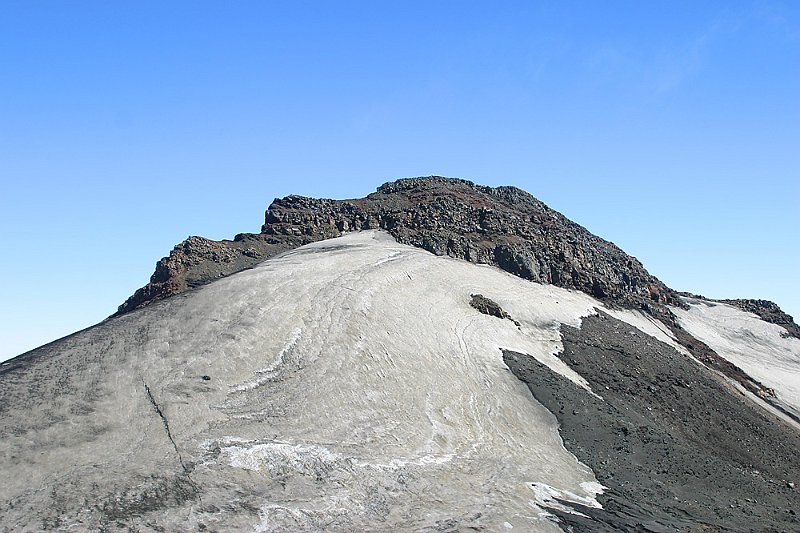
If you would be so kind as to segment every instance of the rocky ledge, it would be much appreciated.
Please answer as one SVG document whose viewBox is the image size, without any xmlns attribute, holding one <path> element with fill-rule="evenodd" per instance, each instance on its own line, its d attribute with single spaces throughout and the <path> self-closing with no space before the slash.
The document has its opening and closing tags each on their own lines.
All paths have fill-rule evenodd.
<svg viewBox="0 0 800 533">
<path fill-rule="evenodd" d="M 528 280 L 583 291 L 609 304 L 641 309 L 670 323 L 673 317 L 665 305 L 682 305 L 676 293 L 646 271 L 640 262 L 610 242 L 601 239 L 547 206 L 526 192 L 514 187 L 486 187 L 464 180 L 439 177 L 403 179 L 384 184 L 366 198 L 351 200 L 317 199 L 294 195 L 274 200 L 266 211 L 265 222 L 259 234 L 240 234 L 232 241 L 212 241 L 198 237 L 191 237 L 174 248 L 169 256 L 160 260 L 150 281 L 120 306 L 118 315 L 250 267 L 281 252 L 312 242 L 340 236 L 345 232 L 383 228 L 401 243 L 412 245 L 439 255 L 446 255 L 475 263 L 490 264 Z"/>
</svg>

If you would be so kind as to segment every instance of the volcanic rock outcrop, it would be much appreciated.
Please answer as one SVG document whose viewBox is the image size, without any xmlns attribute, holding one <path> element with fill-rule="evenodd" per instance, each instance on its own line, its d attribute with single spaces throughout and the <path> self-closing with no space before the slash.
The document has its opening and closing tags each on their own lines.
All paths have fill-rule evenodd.
<svg viewBox="0 0 800 533">
<path fill-rule="evenodd" d="M 358 200 L 331 200 L 292 196 L 275 200 L 268 208 L 260 234 L 239 234 L 231 241 L 211 241 L 197 237 L 190 237 L 159 262 L 149 283 L 119 307 L 120 314 L 246 268 L 286 250 L 308 243 L 340 236 L 346 232 L 370 229 L 385 229 L 400 243 L 413 245 L 438 255 L 444 255 L 476 263 L 493 265 L 524 279 L 579 290 L 599 299 L 626 307 L 649 310 L 652 314 L 668 319 L 665 304 L 681 305 L 677 294 L 647 272 L 637 259 L 626 254 L 615 245 L 592 234 L 524 191 L 514 187 L 484 187 L 465 180 L 430 177 L 404 179 L 382 185 L 376 192 Z"/>
</svg>

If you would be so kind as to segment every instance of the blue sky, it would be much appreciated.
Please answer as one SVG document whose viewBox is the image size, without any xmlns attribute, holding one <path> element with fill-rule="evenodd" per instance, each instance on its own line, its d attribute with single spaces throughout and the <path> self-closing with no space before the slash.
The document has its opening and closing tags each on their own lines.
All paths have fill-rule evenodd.
<svg viewBox="0 0 800 533">
<path fill-rule="evenodd" d="M 771 298 L 794 316 L 800 315 L 800 290 L 797 282 L 800 181 L 800 3 L 787 1 L 705 2 L 452 2 L 442 1 L 298 2 L 54 2 L 0 1 L 0 231 L 4 240 L 0 295 L 0 359 L 10 357 L 102 320 L 149 277 L 157 260 L 190 234 L 219 239 L 259 229 L 271 199 L 293 193 L 336 198 L 362 197 L 387 180 L 433 174 L 465 178 L 487 185 L 516 185 L 642 260 L 649 270 L 672 287 L 716 297 Z"/>
</svg>

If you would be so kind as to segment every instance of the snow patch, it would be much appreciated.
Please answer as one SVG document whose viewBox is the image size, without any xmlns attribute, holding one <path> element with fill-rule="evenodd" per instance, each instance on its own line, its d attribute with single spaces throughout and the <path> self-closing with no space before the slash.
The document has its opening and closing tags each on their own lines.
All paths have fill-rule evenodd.
<svg viewBox="0 0 800 533">
<path fill-rule="evenodd" d="M 785 329 L 778 325 L 769 323 L 752 314 L 731 305 L 685 297 L 685 302 L 690 306 L 688 310 L 672 308 L 673 313 L 677 316 L 679 324 L 693 336 L 705 343 L 721 356 L 739 367 L 752 377 L 775 391 L 777 399 L 800 416 L 800 339 L 785 336 Z"/>
<path fill-rule="evenodd" d="M 573 503 L 592 508 L 603 508 L 595 498 L 596 495 L 602 492 L 605 487 L 596 482 L 582 483 L 581 487 L 593 496 L 589 497 L 584 497 L 567 490 L 560 490 L 543 483 L 530 483 L 530 487 L 534 494 L 534 498 L 530 504 L 539 509 L 539 515 L 543 517 L 548 516 L 552 516 L 552 513 L 548 513 L 546 509 L 554 509 L 565 512 L 582 516 L 587 516 L 562 502 L 566 502 Z"/>
<path fill-rule="evenodd" d="M 393 459 L 385 464 L 373 462 L 364 462 L 358 463 L 358 466 L 363 467 L 391 470 L 397 470 L 405 468 L 409 466 L 421 466 L 442 465 L 451 462 L 456 456 L 452 454 L 436 455 L 425 455 L 415 458 L 403 458 Z"/>
</svg>

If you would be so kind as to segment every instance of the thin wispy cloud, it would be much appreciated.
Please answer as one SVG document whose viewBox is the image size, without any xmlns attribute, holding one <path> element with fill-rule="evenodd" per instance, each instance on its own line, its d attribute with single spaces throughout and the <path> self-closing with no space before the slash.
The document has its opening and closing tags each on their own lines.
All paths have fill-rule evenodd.
<svg viewBox="0 0 800 533">
<path fill-rule="evenodd" d="M 689 80 L 698 75 L 709 60 L 714 44 L 736 32 L 740 24 L 739 22 L 717 20 L 713 22 L 702 32 L 689 40 L 659 51 L 652 59 L 648 82 L 652 94 L 657 97 L 662 97 L 678 90 Z"/>
</svg>

